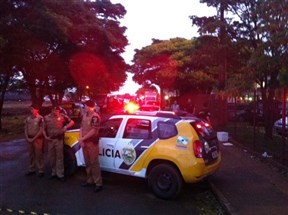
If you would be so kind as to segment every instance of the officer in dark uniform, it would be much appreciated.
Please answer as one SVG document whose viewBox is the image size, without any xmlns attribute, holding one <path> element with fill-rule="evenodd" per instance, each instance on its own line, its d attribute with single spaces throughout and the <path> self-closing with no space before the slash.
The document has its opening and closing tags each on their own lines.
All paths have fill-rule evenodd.
<svg viewBox="0 0 288 215">
<path fill-rule="evenodd" d="M 85 187 L 90 186 L 95 186 L 95 192 L 98 192 L 102 190 L 103 186 L 100 166 L 99 161 L 99 139 L 98 135 L 100 124 L 101 119 L 99 115 L 95 111 L 95 104 L 92 100 L 85 101 L 85 112 L 82 118 L 80 130 L 80 137 L 79 141 L 82 148 L 86 166 L 86 170 L 87 176 L 86 182 L 81 186 Z"/>
<path fill-rule="evenodd" d="M 28 143 L 29 157 L 29 169 L 27 173 L 26 174 L 27 177 L 36 173 L 36 170 L 38 170 L 38 176 L 43 178 L 44 174 L 44 147 L 43 149 L 44 141 L 43 131 L 44 129 L 44 120 L 42 116 L 38 113 L 39 109 L 37 105 L 33 104 L 32 104 L 30 108 L 31 114 L 26 118 L 25 123 L 25 137 Z"/>
<path fill-rule="evenodd" d="M 64 174 L 64 156 L 63 152 L 64 142 L 64 135 L 67 129 L 68 129 L 74 125 L 74 121 L 70 119 L 67 115 L 60 113 L 60 109 L 58 106 L 54 106 L 52 109 L 51 113 L 45 116 L 44 119 L 45 123 L 45 127 L 44 134 L 47 141 L 48 151 L 48 155 L 50 163 L 52 170 L 50 178 L 54 178 L 58 177 L 59 180 L 64 181 L 65 181 Z"/>
</svg>

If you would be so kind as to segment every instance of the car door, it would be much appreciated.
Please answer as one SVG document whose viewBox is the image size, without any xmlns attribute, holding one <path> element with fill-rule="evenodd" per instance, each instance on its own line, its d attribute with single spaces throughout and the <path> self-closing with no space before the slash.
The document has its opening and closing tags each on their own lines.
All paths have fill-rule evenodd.
<svg viewBox="0 0 288 215">
<path fill-rule="evenodd" d="M 115 148 L 115 152 L 116 156 L 114 156 L 115 164 L 115 171 L 119 172 L 123 174 L 131 175 L 130 169 L 136 161 L 148 147 L 142 147 L 141 143 L 142 144 L 151 138 L 151 121 L 147 119 L 135 118 L 129 118 L 125 124 L 124 132 L 123 133 L 123 137 L 116 142 Z"/>
<path fill-rule="evenodd" d="M 121 130 L 121 124 L 123 120 L 123 118 L 112 118 L 102 123 L 100 128 L 99 135 L 100 139 L 99 140 L 99 159 L 101 168 L 106 171 L 113 171 L 114 167 L 114 160 L 115 156 L 118 156 L 116 150 L 115 151 L 115 146 L 119 138 L 119 134 Z"/>
</svg>

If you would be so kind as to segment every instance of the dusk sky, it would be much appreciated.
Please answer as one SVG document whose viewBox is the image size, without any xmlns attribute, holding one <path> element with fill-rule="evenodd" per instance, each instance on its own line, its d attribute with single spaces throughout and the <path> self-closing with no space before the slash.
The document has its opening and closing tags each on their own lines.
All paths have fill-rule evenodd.
<svg viewBox="0 0 288 215">
<path fill-rule="evenodd" d="M 198 36 L 196 27 L 193 27 L 189 16 L 194 15 L 201 16 L 214 15 L 216 11 L 214 8 L 209 8 L 204 4 L 199 3 L 199 0 L 111 0 L 112 3 L 121 3 L 125 8 L 127 12 L 125 16 L 121 21 L 121 25 L 127 27 L 126 34 L 129 44 L 126 48 L 125 52 L 122 56 L 128 64 L 131 64 L 134 54 L 134 50 L 150 45 L 153 37 L 155 39 L 166 40 L 177 37 L 189 39 Z M 139 87 L 139 86 L 132 81 L 131 74 L 129 77 L 124 86 L 120 89 L 120 93 L 135 93 Z"/>
</svg>

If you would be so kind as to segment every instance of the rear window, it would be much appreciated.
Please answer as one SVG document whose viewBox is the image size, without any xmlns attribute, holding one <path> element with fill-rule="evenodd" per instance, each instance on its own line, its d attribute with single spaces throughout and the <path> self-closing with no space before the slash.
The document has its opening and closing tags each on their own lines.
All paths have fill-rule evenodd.
<svg viewBox="0 0 288 215">
<path fill-rule="evenodd" d="M 159 139 L 166 139 L 176 136 L 178 133 L 177 129 L 174 123 L 170 122 L 158 122 L 157 125 L 158 129 L 157 130 Z"/>
<path fill-rule="evenodd" d="M 196 121 L 191 123 L 191 124 L 199 135 L 205 138 L 209 138 L 210 137 L 215 136 L 215 133 L 210 124 L 207 123 L 203 121 L 198 120 Z"/>
</svg>

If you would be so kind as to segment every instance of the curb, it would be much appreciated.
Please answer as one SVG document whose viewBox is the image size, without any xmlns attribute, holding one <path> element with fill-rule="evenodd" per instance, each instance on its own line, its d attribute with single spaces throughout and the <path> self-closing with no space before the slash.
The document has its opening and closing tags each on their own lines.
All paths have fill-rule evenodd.
<svg viewBox="0 0 288 215">
<path fill-rule="evenodd" d="M 237 215 L 236 211 L 235 210 L 231 204 L 222 193 L 211 181 L 211 179 L 210 181 L 208 177 L 208 181 L 207 179 L 210 188 L 212 191 L 212 192 L 216 197 L 222 207 L 227 215 Z"/>
</svg>

